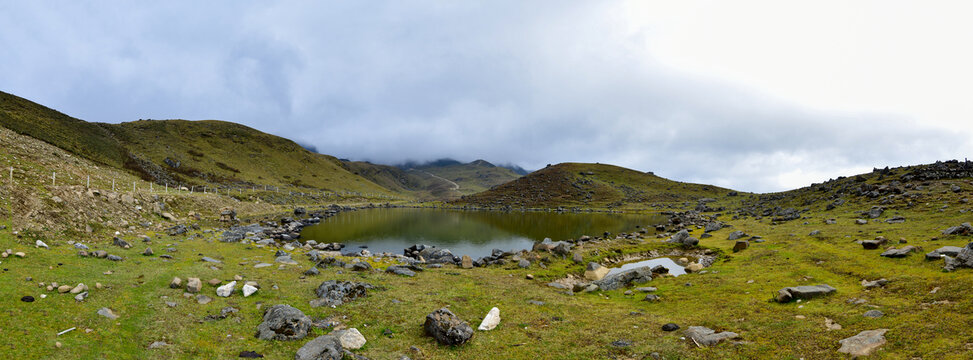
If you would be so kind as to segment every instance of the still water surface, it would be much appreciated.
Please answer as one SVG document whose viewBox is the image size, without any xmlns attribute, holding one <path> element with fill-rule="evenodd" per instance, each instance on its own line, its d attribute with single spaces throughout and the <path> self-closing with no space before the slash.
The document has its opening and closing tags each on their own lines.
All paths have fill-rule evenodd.
<svg viewBox="0 0 973 360">
<path fill-rule="evenodd" d="M 331 243 L 346 243 L 346 251 L 353 251 L 364 245 L 373 253 L 386 252 L 401 254 L 404 249 L 415 244 L 424 244 L 450 249 L 453 254 L 459 256 L 465 254 L 474 258 L 489 255 L 492 249 L 510 250 L 531 249 L 534 243 L 548 237 L 556 241 L 575 238 L 585 235 L 599 235 L 606 231 L 613 233 L 638 231 L 637 226 L 650 227 L 663 222 L 667 217 L 660 215 L 631 214 L 469 211 L 438 209 L 380 208 L 345 212 L 324 220 L 319 224 L 304 228 L 301 234 L 302 239 Z"/>
</svg>

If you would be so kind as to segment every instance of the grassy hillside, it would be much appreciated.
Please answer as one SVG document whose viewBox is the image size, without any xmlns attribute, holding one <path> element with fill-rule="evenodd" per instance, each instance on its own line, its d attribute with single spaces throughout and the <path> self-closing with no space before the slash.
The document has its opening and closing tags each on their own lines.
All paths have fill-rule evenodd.
<svg viewBox="0 0 973 360">
<path fill-rule="evenodd" d="M 435 163 L 412 167 L 413 171 L 425 172 L 450 181 L 454 184 L 453 188 L 456 193 L 463 195 L 469 195 L 487 190 L 495 186 L 503 184 L 521 177 L 522 176 L 507 168 L 496 166 L 484 160 L 477 160 L 466 164 L 457 162 L 453 163 L 446 162 L 439 164 Z"/>
<path fill-rule="evenodd" d="M 27 135 L 46 142 L 99 163 L 119 168 L 123 166 L 127 157 L 127 151 L 124 146 L 115 139 L 110 131 L 99 124 L 76 119 L 62 113 L 8 93 L 0 92 L 0 125 L 21 134 Z"/>
<path fill-rule="evenodd" d="M 378 195 L 392 195 L 391 191 L 350 172 L 334 157 L 312 153 L 292 141 L 234 123 L 221 121 L 143 120 L 118 124 L 91 123 L 76 119 L 14 95 L 0 93 L 0 126 L 43 141 L 98 163 L 119 169 L 124 169 L 151 182 L 190 185 L 245 187 L 256 185 L 266 185 L 299 191 L 337 191 L 363 193 Z"/>
<path fill-rule="evenodd" d="M 636 205 L 645 207 L 653 203 L 667 203 L 697 200 L 701 198 L 725 196 L 730 190 L 708 185 L 676 182 L 646 173 L 611 165 L 578 163 L 564 163 L 550 166 L 484 192 L 465 197 L 456 203 L 487 207 L 498 207 L 502 206 L 521 207 L 573 206 L 594 207 L 619 207 Z"/>
<path fill-rule="evenodd" d="M 454 186 L 443 179 L 432 176 L 425 172 L 405 170 L 397 167 L 363 162 L 346 161 L 343 165 L 350 171 L 392 191 L 403 194 L 409 194 L 420 201 L 434 201 L 453 198 L 460 196 L 453 190 Z"/>
</svg>

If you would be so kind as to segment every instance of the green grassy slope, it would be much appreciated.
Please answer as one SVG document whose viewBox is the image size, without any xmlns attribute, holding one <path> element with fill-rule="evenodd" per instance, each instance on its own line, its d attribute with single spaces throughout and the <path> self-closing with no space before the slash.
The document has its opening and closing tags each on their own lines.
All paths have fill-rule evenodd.
<svg viewBox="0 0 973 360">
<path fill-rule="evenodd" d="M 0 92 L 0 125 L 16 132 L 36 138 L 97 162 L 118 168 L 122 167 L 127 157 L 127 151 L 124 146 L 115 139 L 110 131 L 99 124 L 76 119 L 52 109 L 40 105 L 30 101 L 4 92 Z"/>
<path fill-rule="evenodd" d="M 562 163 L 536 171 L 526 176 L 498 186 L 488 191 L 465 197 L 455 203 L 489 207 L 509 206 L 516 207 L 572 206 L 602 207 L 647 206 L 651 203 L 678 202 L 695 200 L 706 197 L 715 197 L 727 195 L 730 190 L 708 185 L 677 182 L 646 173 L 611 165 L 578 163 Z"/>
<path fill-rule="evenodd" d="M 46 142 L 98 163 L 128 171 L 150 181 L 176 183 L 184 185 L 229 186 L 267 185 L 284 187 L 299 191 L 306 189 L 392 195 L 391 191 L 350 172 L 334 157 L 309 152 L 292 141 L 237 124 L 223 121 L 145 120 L 118 124 L 92 123 L 70 117 L 31 101 L 9 94 L 0 92 L 0 125 L 17 132 Z"/>
</svg>

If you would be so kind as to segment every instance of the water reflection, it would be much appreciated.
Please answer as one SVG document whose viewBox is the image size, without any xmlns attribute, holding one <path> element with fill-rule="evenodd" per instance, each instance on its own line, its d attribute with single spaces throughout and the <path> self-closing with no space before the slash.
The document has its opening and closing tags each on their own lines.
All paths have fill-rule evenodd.
<svg viewBox="0 0 973 360">
<path fill-rule="evenodd" d="M 465 211 L 440 209 L 390 209 L 380 208 L 347 212 L 324 220 L 319 224 L 305 228 L 302 232 L 302 239 L 346 244 L 346 250 L 366 245 L 371 252 L 401 253 L 403 249 L 414 244 L 424 244 L 447 248 L 457 255 L 467 254 L 474 258 L 487 255 L 495 248 L 506 250 L 530 249 L 535 241 L 548 237 L 557 240 L 576 238 L 585 235 L 596 235 L 606 231 L 614 233 L 637 231 L 636 226 L 648 226 L 663 222 L 666 217 L 658 215 L 586 213 L 514 212 Z"/>
</svg>

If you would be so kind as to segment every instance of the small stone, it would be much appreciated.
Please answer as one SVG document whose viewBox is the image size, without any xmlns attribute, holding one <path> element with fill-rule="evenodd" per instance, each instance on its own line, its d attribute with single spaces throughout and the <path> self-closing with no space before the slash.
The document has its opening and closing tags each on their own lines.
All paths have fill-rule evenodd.
<svg viewBox="0 0 973 360">
<path fill-rule="evenodd" d="M 150 256 L 154 255 L 154 253 L 151 248 L 146 248 L 145 251 L 143 251 L 142 255 L 146 256 Z"/>
<path fill-rule="evenodd" d="M 871 318 L 879 318 L 885 315 L 884 314 L 883 312 L 879 310 L 869 310 L 863 314 L 863 316 Z"/>
<path fill-rule="evenodd" d="M 528 274 L 524 277 L 528 280 L 532 280 L 534 279 L 534 275 L 530 274 Z"/>
<path fill-rule="evenodd" d="M 679 329 L 680 328 L 677 324 L 673 323 L 667 323 L 662 326 L 662 330 L 668 332 L 674 331 Z"/>
<path fill-rule="evenodd" d="M 36 240 L 35 245 L 36 247 L 40 248 L 49 249 L 49 247 L 47 244 L 40 240 Z"/>
<path fill-rule="evenodd" d="M 68 285 L 62 285 L 57 288 L 58 293 L 67 293 L 72 290 L 72 286 Z"/>
<path fill-rule="evenodd" d="M 249 284 L 245 284 L 242 288 L 243 293 L 244 297 L 248 297 L 253 294 L 258 290 L 257 288 Z"/>
<path fill-rule="evenodd" d="M 84 291 L 87 290 L 87 286 L 86 286 L 82 283 L 80 283 L 69 291 L 72 294 L 79 294 Z"/>
<path fill-rule="evenodd" d="M 218 287 L 216 291 L 217 295 L 223 297 L 229 297 L 232 293 L 234 290 L 235 286 L 237 282 L 235 281 L 231 281 L 231 282 L 225 285 Z"/>
<path fill-rule="evenodd" d="M 234 277 L 234 281 L 242 281 L 243 279 L 244 278 L 240 275 L 235 275 Z"/>
<path fill-rule="evenodd" d="M 210 279 L 208 282 L 209 285 L 213 286 L 217 286 L 223 282 L 219 279 L 213 278 L 215 279 Z"/>
<path fill-rule="evenodd" d="M 197 293 L 201 291 L 202 283 L 200 279 L 198 278 L 188 278 L 186 287 L 186 291 L 190 293 Z"/>
<path fill-rule="evenodd" d="M 55 342 L 55 347 L 57 348 L 61 348 L 63 346 L 61 342 Z"/>
<path fill-rule="evenodd" d="M 346 330 L 341 330 L 335 335 L 338 339 L 342 347 L 343 348 L 348 349 L 355 350 L 359 349 L 365 345 L 366 340 L 362 334 L 355 328 L 351 328 Z"/>
<path fill-rule="evenodd" d="M 151 343 L 148 348 L 151 349 L 157 349 L 162 348 L 166 346 L 169 346 L 169 344 L 163 341 L 156 341 L 152 343 Z"/>
<path fill-rule="evenodd" d="M 173 289 L 177 289 L 182 287 L 182 279 L 178 277 L 174 277 L 170 282 L 169 287 Z"/>
<path fill-rule="evenodd" d="M 201 294 L 196 296 L 197 303 L 203 305 L 210 303 L 213 299 L 205 295 L 201 295 Z"/>
<path fill-rule="evenodd" d="M 31 303 L 29 302 L 34 302 L 35 300 L 33 296 L 23 296 L 21 299 L 22 302 L 26 302 Z"/>
<path fill-rule="evenodd" d="M 473 267 L 472 258 L 467 255 L 463 255 L 461 261 L 461 267 L 464 269 L 472 269 Z"/>
<path fill-rule="evenodd" d="M 23 252 L 17 252 L 13 254 L 19 258 L 23 258 L 27 255 Z"/>
<path fill-rule="evenodd" d="M 498 307 L 493 307 L 487 314 L 484 318 L 480 325 L 478 326 L 478 330 L 483 331 L 488 331 L 494 329 L 500 322 L 500 315 Z"/>
<path fill-rule="evenodd" d="M 97 312 L 97 314 L 108 318 L 114 320 L 120 317 L 110 309 L 105 307 L 102 308 L 100 308 Z"/>
</svg>

